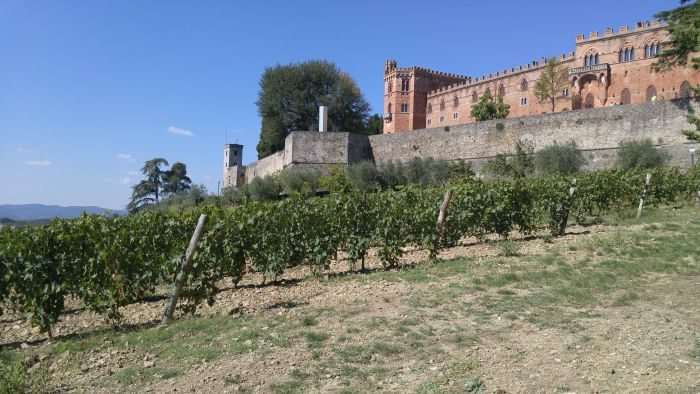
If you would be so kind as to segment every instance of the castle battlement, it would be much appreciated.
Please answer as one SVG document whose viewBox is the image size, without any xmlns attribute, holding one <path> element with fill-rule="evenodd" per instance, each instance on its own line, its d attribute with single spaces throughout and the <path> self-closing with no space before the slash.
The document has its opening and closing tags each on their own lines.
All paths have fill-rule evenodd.
<svg viewBox="0 0 700 394">
<path fill-rule="evenodd" d="M 541 100 L 535 93 L 535 87 L 550 57 L 542 57 L 527 63 L 472 77 L 459 74 L 442 72 L 420 66 L 398 68 L 394 59 L 385 63 L 384 133 L 393 133 L 425 128 L 444 127 L 476 122 L 471 109 L 488 89 L 493 96 L 501 97 L 509 109 L 508 117 L 522 117 L 554 112 L 561 112 L 675 99 L 689 97 L 691 87 L 700 83 L 700 72 L 689 67 L 677 67 L 659 77 L 652 72 L 652 65 L 658 61 L 660 49 L 670 36 L 665 24 L 655 20 L 638 22 L 633 27 L 623 26 L 618 29 L 608 28 L 603 32 L 593 32 L 587 35 L 579 34 L 573 44 L 574 51 L 556 55 L 566 75 L 566 83 L 562 83 L 552 100 Z"/>
<path fill-rule="evenodd" d="M 589 42 L 602 39 L 607 39 L 619 36 L 646 31 L 664 28 L 665 24 L 657 20 L 650 21 L 641 21 L 636 23 L 632 29 L 627 25 L 621 26 L 616 32 L 612 27 L 608 27 L 602 34 L 596 31 L 591 33 L 587 36 L 584 34 L 578 34 L 576 37 L 576 42 L 577 44 Z"/>
<path fill-rule="evenodd" d="M 539 60 L 535 60 L 529 63 L 494 73 L 472 78 L 470 77 L 463 82 L 452 84 L 435 89 L 428 92 L 428 97 L 447 93 L 467 87 L 480 85 L 493 82 L 500 79 L 514 75 L 520 74 L 542 68 L 550 58 L 546 57 L 543 57 Z M 557 59 L 561 62 L 567 62 L 575 60 L 575 52 L 562 53 Z"/>
</svg>

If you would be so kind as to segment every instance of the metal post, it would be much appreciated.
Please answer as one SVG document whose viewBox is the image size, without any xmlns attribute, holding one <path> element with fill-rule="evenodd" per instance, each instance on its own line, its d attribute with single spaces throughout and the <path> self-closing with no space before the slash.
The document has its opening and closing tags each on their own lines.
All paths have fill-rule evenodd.
<svg viewBox="0 0 700 394">
<path fill-rule="evenodd" d="M 328 131 L 327 127 L 328 121 L 328 108 L 325 106 L 320 106 L 319 109 L 319 132 L 326 132 Z"/>
<path fill-rule="evenodd" d="M 694 167 L 695 165 L 695 154 L 696 150 L 695 148 L 691 148 L 689 149 L 690 157 L 691 167 Z"/>
</svg>

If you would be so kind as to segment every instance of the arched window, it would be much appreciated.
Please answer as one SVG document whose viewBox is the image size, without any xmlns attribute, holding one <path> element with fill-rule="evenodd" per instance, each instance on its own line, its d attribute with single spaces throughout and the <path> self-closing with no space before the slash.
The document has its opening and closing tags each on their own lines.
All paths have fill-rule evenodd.
<svg viewBox="0 0 700 394">
<path fill-rule="evenodd" d="M 599 55 L 597 52 L 594 56 L 594 65 L 598 65 L 599 63 Z"/>
<path fill-rule="evenodd" d="M 445 103 L 444 99 L 441 99 L 440 104 L 440 111 L 446 110 L 445 109 Z"/>
<path fill-rule="evenodd" d="M 586 97 L 585 98 L 584 104 L 584 108 L 593 108 L 594 106 L 594 97 L 592 93 L 588 93 Z"/>
<path fill-rule="evenodd" d="M 652 46 L 645 45 L 644 49 L 645 53 L 645 58 L 649 58 L 653 56 L 651 54 L 651 50 L 653 47 L 653 43 Z"/>
<path fill-rule="evenodd" d="M 432 113 L 432 104 L 430 103 L 428 103 L 427 108 L 427 113 L 430 114 Z"/>
<path fill-rule="evenodd" d="M 388 103 L 387 109 L 387 113 L 391 114 L 392 112 L 392 103 Z"/>
<path fill-rule="evenodd" d="M 587 67 L 590 65 L 589 60 L 590 59 L 588 55 L 586 55 L 584 59 L 584 66 Z"/>
<path fill-rule="evenodd" d="M 457 108 L 459 105 L 459 98 L 456 96 L 454 96 L 453 101 L 453 107 Z"/>
<path fill-rule="evenodd" d="M 408 79 L 402 79 L 402 91 L 404 91 L 406 92 L 410 90 L 410 80 Z"/>
<path fill-rule="evenodd" d="M 692 93 L 691 91 L 691 87 L 688 81 L 685 81 L 681 84 L 680 89 L 680 98 L 687 99 L 685 98 L 690 98 Z"/>
<path fill-rule="evenodd" d="M 631 104 L 631 95 L 629 89 L 625 88 L 621 93 L 620 98 L 620 103 L 624 105 Z"/>
<path fill-rule="evenodd" d="M 657 96 L 657 91 L 654 85 L 651 85 L 647 88 L 646 93 L 646 101 L 655 101 Z"/>
<path fill-rule="evenodd" d="M 619 52 L 619 63 L 621 63 L 624 61 L 623 52 L 623 51 L 622 48 Z"/>
<path fill-rule="evenodd" d="M 521 91 L 527 91 L 528 89 L 528 83 L 527 79 L 523 78 L 521 81 L 520 88 Z"/>
<path fill-rule="evenodd" d="M 478 94 L 475 90 L 472 94 L 472 102 L 475 103 L 478 101 Z"/>
<path fill-rule="evenodd" d="M 501 84 L 498 89 L 498 97 L 504 98 L 502 97 L 504 97 L 506 93 L 506 89 L 504 85 L 502 84 Z"/>
<path fill-rule="evenodd" d="M 634 48 L 630 48 L 629 61 L 633 61 L 635 59 Z"/>
</svg>

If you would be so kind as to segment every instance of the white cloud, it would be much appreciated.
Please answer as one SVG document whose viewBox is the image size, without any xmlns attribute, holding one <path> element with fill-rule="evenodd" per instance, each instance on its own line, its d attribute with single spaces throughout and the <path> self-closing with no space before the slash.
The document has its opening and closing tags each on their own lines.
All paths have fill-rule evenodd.
<svg viewBox="0 0 700 394">
<path fill-rule="evenodd" d="M 16 149 L 17 152 L 20 153 L 31 153 L 35 152 L 35 150 L 30 148 L 28 148 L 24 146 L 18 146 Z"/>
<path fill-rule="evenodd" d="M 168 127 L 167 131 L 172 134 L 190 137 L 194 136 L 193 132 L 190 130 L 185 129 L 176 127 L 175 126 L 171 126 L 169 127 Z"/>
<path fill-rule="evenodd" d="M 118 153 L 116 156 L 117 158 L 121 160 L 132 161 L 133 159 L 132 155 L 127 153 Z"/>
<path fill-rule="evenodd" d="M 51 165 L 52 163 L 51 161 L 47 160 L 31 160 L 29 161 L 25 161 L 24 164 L 31 166 L 46 167 Z"/>
</svg>

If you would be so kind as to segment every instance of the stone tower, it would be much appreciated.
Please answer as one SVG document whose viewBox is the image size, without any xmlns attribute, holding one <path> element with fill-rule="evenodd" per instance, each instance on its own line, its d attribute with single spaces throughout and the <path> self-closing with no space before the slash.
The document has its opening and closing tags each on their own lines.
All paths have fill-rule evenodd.
<svg viewBox="0 0 700 394">
<path fill-rule="evenodd" d="M 229 187 L 237 187 L 243 184 L 245 180 L 244 177 L 244 168 L 242 164 L 242 160 L 243 146 L 239 144 L 224 144 L 224 158 L 223 181 L 224 188 Z"/>
<path fill-rule="evenodd" d="M 385 62 L 384 75 L 384 133 L 390 133 L 426 128 L 426 115 L 427 97 L 429 92 L 438 89 L 456 84 L 466 83 L 468 79 L 466 76 L 435 71 L 419 67 L 398 68 L 396 60 L 390 59 Z"/>
</svg>

